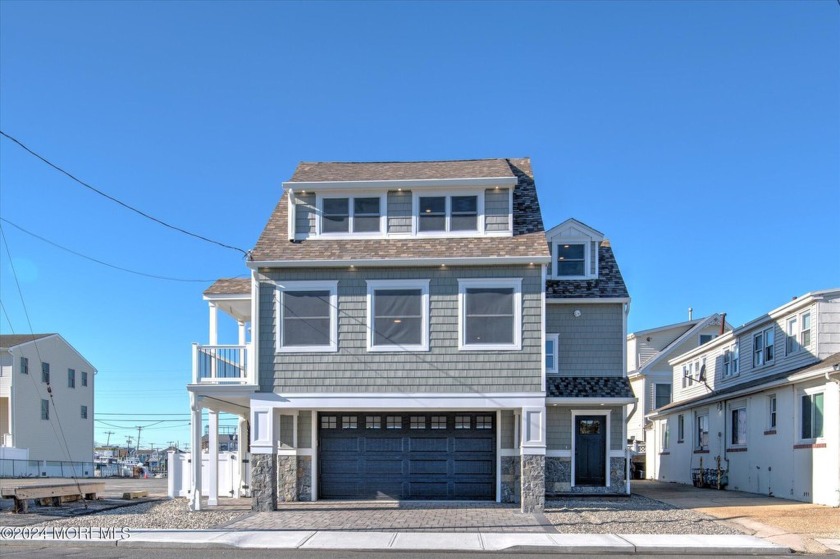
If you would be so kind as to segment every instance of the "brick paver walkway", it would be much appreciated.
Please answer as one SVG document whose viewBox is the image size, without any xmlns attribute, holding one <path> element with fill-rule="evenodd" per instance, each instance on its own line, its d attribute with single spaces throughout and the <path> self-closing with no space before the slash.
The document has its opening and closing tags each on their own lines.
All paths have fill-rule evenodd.
<svg viewBox="0 0 840 559">
<path fill-rule="evenodd" d="M 556 532 L 542 514 L 522 514 L 517 505 L 489 503 L 451 502 L 373 502 L 344 502 L 325 502 L 280 504 L 275 512 L 255 513 L 229 524 L 226 528 L 248 530 L 333 530 L 374 531 L 489 532 Z"/>
</svg>

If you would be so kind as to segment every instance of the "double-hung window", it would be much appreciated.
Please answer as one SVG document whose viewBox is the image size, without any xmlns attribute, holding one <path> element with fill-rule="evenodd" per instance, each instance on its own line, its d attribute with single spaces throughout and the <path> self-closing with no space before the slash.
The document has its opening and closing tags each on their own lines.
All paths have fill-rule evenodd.
<svg viewBox="0 0 840 559">
<path fill-rule="evenodd" d="M 738 375 L 739 367 L 739 347 L 737 341 L 724 351 L 723 360 L 723 373 L 724 377 L 729 377 Z"/>
<path fill-rule="evenodd" d="M 586 274 L 586 251 L 587 247 L 585 243 L 562 243 L 556 245 L 556 277 L 584 277 Z"/>
<path fill-rule="evenodd" d="M 76 371 L 73 369 L 68 369 L 68 388 L 75 388 L 75 382 L 76 374 L 75 376 Z"/>
<path fill-rule="evenodd" d="M 276 299 L 279 326 L 277 330 L 277 351 L 281 352 L 300 351 L 304 352 L 327 351 L 337 351 L 337 282 L 302 282 L 281 282 L 277 284 Z"/>
<path fill-rule="evenodd" d="M 684 416 L 685 415 L 681 414 L 677 416 L 678 424 L 677 443 L 683 443 L 684 439 L 685 429 L 685 425 Z"/>
<path fill-rule="evenodd" d="M 758 333 L 753 336 L 753 366 L 758 367 L 772 362 L 774 358 L 774 328 L 770 327 Z"/>
<path fill-rule="evenodd" d="M 768 397 L 768 427 L 771 431 L 776 429 L 777 425 L 777 398 L 775 394 Z"/>
<path fill-rule="evenodd" d="M 459 279 L 459 350 L 521 350 L 521 278 L 513 279 Z"/>
<path fill-rule="evenodd" d="M 800 346 L 807 349 L 810 345 L 811 341 L 811 316 L 810 312 L 801 315 L 800 343 Z"/>
<path fill-rule="evenodd" d="M 359 197 L 323 198 L 321 204 L 321 234 L 368 233 L 380 233 L 382 229 L 382 198 L 378 196 L 357 196 Z"/>
<path fill-rule="evenodd" d="M 49 401 L 45 399 L 41 399 L 41 419 L 44 420 L 49 420 Z"/>
<path fill-rule="evenodd" d="M 50 384 L 50 364 L 46 362 L 42 362 L 42 382 L 48 384 Z"/>
<path fill-rule="evenodd" d="M 429 280 L 396 280 L 392 281 L 368 281 L 368 351 L 425 351 L 429 349 L 428 333 L 429 315 Z"/>
<path fill-rule="evenodd" d="M 558 360 L 559 334 L 546 334 L 545 353 L 545 367 L 547 373 L 556 373 L 559 371 Z"/>
<path fill-rule="evenodd" d="M 417 229 L 419 233 L 470 232 L 480 231 L 480 223 L 479 216 L 481 212 L 479 206 L 480 200 L 478 195 L 438 195 L 434 196 L 418 196 L 417 203 Z"/>
<path fill-rule="evenodd" d="M 801 439 L 816 439 L 824 436 L 823 424 L 824 414 L 824 393 L 820 392 L 811 394 L 803 394 L 800 399 L 801 403 Z"/>
<path fill-rule="evenodd" d="M 800 349 L 798 341 L 797 321 L 797 317 L 795 316 L 788 319 L 786 323 L 785 352 L 786 356 L 795 353 Z"/>
<path fill-rule="evenodd" d="M 655 383 L 655 408 L 658 409 L 663 407 L 669 404 L 671 400 L 671 384 L 661 383 Z"/>
<path fill-rule="evenodd" d="M 22 357 L 24 356 L 20 357 L 20 372 L 23 374 L 29 374 L 29 362 L 28 357 Z"/>
<path fill-rule="evenodd" d="M 670 422 L 666 419 L 663 424 L 662 435 L 662 451 L 668 451 L 670 447 Z"/>
</svg>

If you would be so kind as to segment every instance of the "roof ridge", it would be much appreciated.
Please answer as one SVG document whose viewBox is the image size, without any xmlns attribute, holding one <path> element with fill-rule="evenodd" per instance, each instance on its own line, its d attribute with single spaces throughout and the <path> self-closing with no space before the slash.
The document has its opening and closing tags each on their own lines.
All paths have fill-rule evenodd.
<svg viewBox="0 0 840 559">
<path fill-rule="evenodd" d="M 521 157 L 499 157 L 477 158 L 453 159 L 408 160 L 365 161 L 299 161 L 299 164 L 389 164 L 406 164 L 415 163 L 419 164 L 430 163 L 474 162 L 479 161 L 507 161 L 511 159 L 530 159 L 529 155 Z"/>
</svg>

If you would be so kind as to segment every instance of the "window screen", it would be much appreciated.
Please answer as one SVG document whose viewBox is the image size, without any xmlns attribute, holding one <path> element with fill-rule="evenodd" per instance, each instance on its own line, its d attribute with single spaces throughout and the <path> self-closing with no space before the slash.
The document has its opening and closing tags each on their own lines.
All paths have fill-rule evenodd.
<svg viewBox="0 0 840 559">
<path fill-rule="evenodd" d="M 467 288 L 466 293 L 466 307 L 464 344 L 514 344 L 514 290 L 510 288 Z"/>
<path fill-rule="evenodd" d="M 282 293 L 283 303 L 283 319 L 282 346 L 330 346 L 330 291 L 286 291 Z"/>
<path fill-rule="evenodd" d="M 419 345 L 422 343 L 422 290 L 418 289 L 374 289 L 373 308 L 374 326 L 373 346 L 379 346 Z"/>
<path fill-rule="evenodd" d="M 340 198 L 338 199 L 324 199 L 323 206 L 322 233 L 328 233 L 343 232 L 345 233 L 349 231 L 349 198 Z"/>
</svg>

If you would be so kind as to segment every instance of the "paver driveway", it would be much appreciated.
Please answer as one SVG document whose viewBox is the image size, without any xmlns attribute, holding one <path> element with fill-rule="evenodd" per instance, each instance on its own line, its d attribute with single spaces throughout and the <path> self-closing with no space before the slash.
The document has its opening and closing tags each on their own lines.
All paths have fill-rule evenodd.
<svg viewBox="0 0 840 559">
<path fill-rule="evenodd" d="M 307 530 L 398 531 L 463 532 L 556 532 L 542 514 L 521 514 L 518 505 L 478 502 L 445 502 L 429 501 L 393 502 L 367 501 L 351 502 L 343 501 L 331 503 L 325 502 L 279 504 L 277 511 L 256 513 L 228 525 L 226 528 L 256 530 Z"/>
</svg>

